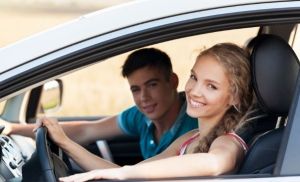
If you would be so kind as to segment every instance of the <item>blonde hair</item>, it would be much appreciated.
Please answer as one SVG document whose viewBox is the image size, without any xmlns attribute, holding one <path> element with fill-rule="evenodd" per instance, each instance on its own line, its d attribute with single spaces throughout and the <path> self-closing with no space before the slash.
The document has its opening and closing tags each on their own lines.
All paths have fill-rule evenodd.
<svg viewBox="0 0 300 182">
<path fill-rule="evenodd" d="M 236 104 L 229 108 L 224 115 L 217 125 L 205 136 L 200 140 L 198 145 L 193 152 L 208 152 L 210 146 L 214 139 L 231 131 L 235 130 L 237 126 L 241 125 L 247 115 L 246 113 L 250 108 L 253 98 L 251 83 L 249 56 L 248 52 L 240 47 L 234 44 L 230 43 L 221 43 L 223 44 L 218 44 L 202 52 L 198 55 L 197 60 L 203 56 L 211 56 L 215 58 L 224 68 L 230 84 L 230 90 L 232 97 L 236 102 Z"/>
</svg>

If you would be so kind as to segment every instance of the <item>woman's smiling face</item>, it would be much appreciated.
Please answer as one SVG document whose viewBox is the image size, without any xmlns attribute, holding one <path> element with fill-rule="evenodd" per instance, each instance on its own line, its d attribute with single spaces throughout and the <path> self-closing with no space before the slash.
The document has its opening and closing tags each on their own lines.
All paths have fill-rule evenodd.
<svg viewBox="0 0 300 182">
<path fill-rule="evenodd" d="M 230 84 L 229 79 L 223 66 L 212 56 L 205 55 L 200 57 L 199 57 L 192 68 L 190 77 L 186 84 L 185 89 L 187 100 L 188 105 L 187 109 L 187 113 L 192 117 L 199 118 L 203 121 L 206 120 L 211 120 L 218 121 L 232 104 L 232 97 L 230 91 Z"/>
</svg>

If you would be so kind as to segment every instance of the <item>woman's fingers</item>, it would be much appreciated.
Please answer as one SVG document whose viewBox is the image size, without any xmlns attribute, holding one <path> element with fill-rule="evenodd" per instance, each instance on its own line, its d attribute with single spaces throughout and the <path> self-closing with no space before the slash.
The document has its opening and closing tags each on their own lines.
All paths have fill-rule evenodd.
<svg viewBox="0 0 300 182">
<path fill-rule="evenodd" d="M 95 178 L 95 173 L 98 173 L 95 171 L 88 171 L 90 172 L 82 173 L 81 173 L 73 175 L 66 177 L 59 178 L 60 181 L 65 182 L 83 182 L 88 180 L 95 179 L 94 176 Z"/>
</svg>

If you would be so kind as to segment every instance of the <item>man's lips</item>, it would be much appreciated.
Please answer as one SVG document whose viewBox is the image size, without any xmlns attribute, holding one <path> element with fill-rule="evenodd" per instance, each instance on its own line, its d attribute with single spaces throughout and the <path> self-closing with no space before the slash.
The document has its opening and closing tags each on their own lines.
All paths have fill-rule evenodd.
<svg viewBox="0 0 300 182">
<path fill-rule="evenodd" d="M 143 106 L 142 108 L 144 112 L 149 113 L 150 113 L 154 112 L 156 104 L 152 104 L 152 105 Z"/>
</svg>

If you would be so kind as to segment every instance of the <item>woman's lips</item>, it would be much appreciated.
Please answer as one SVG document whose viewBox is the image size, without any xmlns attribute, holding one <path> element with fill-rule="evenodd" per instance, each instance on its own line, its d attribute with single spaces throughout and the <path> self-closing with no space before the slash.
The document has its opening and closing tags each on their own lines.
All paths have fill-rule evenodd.
<svg viewBox="0 0 300 182">
<path fill-rule="evenodd" d="M 199 108 L 204 106 L 205 104 L 201 102 L 195 101 L 191 99 L 190 100 L 190 105 L 195 108 Z"/>
</svg>

